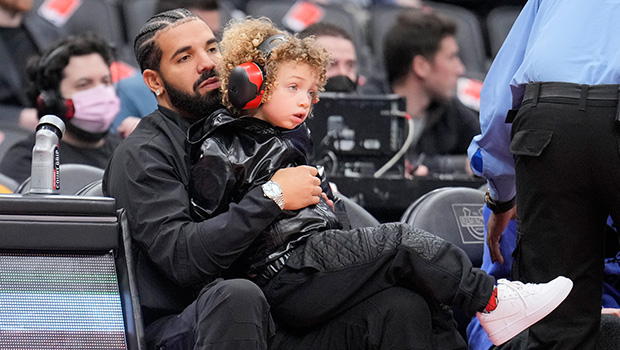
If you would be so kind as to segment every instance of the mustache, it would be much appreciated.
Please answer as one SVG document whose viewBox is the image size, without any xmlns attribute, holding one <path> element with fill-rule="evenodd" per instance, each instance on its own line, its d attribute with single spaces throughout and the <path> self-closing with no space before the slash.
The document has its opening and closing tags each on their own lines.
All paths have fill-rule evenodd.
<svg viewBox="0 0 620 350">
<path fill-rule="evenodd" d="M 217 75 L 214 69 L 210 71 L 207 71 L 203 72 L 197 81 L 195 82 L 193 87 L 194 91 L 196 91 L 201 83 L 213 77 L 216 77 Z"/>
</svg>

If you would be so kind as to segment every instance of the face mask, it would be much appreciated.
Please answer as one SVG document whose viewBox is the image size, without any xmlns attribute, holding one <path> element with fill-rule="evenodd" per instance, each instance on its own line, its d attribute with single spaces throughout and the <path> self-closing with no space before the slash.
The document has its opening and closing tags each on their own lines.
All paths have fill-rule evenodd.
<svg viewBox="0 0 620 350">
<path fill-rule="evenodd" d="M 346 76 L 335 76 L 328 79 L 325 87 L 325 91 L 336 92 L 354 92 L 356 89 L 357 82 L 354 82 Z"/>
<path fill-rule="evenodd" d="M 107 131 L 110 127 L 113 121 L 120 109 L 120 100 L 117 96 L 113 86 L 106 86 L 101 84 L 95 87 L 74 93 L 71 99 L 74 105 L 75 113 L 69 122 L 78 128 L 91 133 L 101 133 Z"/>
</svg>

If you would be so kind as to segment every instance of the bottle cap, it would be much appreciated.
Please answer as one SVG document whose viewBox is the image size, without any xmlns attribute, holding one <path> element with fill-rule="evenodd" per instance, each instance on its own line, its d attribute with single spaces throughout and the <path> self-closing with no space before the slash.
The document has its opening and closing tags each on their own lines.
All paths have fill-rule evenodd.
<svg viewBox="0 0 620 350">
<path fill-rule="evenodd" d="M 40 119 L 40 120 L 37 126 L 36 130 L 38 130 L 44 125 L 50 125 L 58 129 L 59 133 L 60 133 L 59 138 L 60 139 L 64 135 L 66 128 L 65 129 L 65 124 L 62 120 L 62 119 L 54 115 L 49 114 L 44 116 Z"/>
</svg>

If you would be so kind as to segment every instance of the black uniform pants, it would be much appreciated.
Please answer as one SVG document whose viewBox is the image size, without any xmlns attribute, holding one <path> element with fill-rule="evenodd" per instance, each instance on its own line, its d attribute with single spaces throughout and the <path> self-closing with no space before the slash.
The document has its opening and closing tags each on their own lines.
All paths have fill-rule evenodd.
<svg viewBox="0 0 620 350">
<path fill-rule="evenodd" d="M 529 332 L 528 349 L 573 349 L 586 350 L 594 348 L 600 319 L 604 254 L 604 235 L 607 216 L 611 215 L 615 222 L 620 222 L 620 133 L 615 124 L 618 101 L 618 90 L 611 88 L 608 94 L 603 94 L 598 87 L 585 88 L 575 85 L 545 83 L 541 86 L 529 85 L 525 99 L 513 122 L 511 148 L 515 160 L 517 195 L 518 227 L 517 247 L 514 253 L 513 278 L 525 282 L 546 282 L 560 275 L 570 277 L 574 283 L 572 291 L 565 301 L 547 317 L 531 327 Z M 571 97 L 557 97 L 562 90 L 572 92 Z"/>
</svg>

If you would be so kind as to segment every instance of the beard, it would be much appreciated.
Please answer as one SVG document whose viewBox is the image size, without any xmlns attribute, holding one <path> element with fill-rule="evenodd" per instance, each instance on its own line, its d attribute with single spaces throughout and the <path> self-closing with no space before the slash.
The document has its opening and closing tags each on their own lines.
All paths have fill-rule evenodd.
<svg viewBox="0 0 620 350">
<path fill-rule="evenodd" d="M 197 120 L 207 116 L 222 107 L 221 100 L 221 93 L 219 88 L 208 92 L 203 97 L 197 90 L 198 86 L 204 81 L 216 75 L 214 71 L 209 71 L 207 72 L 203 72 L 199 79 L 195 82 L 193 88 L 195 93 L 191 94 L 176 88 L 166 79 L 162 76 L 163 85 L 169 95 L 170 103 L 182 114 L 188 119 Z"/>
</svg>

